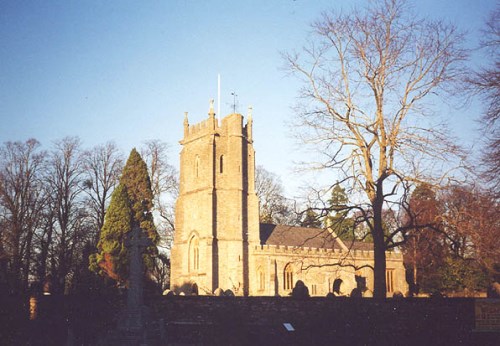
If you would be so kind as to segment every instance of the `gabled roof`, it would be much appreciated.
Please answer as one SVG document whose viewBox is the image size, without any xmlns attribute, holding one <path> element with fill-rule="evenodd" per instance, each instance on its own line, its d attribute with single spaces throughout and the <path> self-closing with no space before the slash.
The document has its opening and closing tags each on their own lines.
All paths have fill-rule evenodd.
<svg viewBox="0 0 500 346">
<path fill-rule="evenodd" d="M 344 244 L 348 249 L 355 250 L 373 250 L 373 243 L 357 242 L 342 242 L 339 238 L 335 238 L 329 230 L 325 229 L 280 225 L 261 223 L 260 226 L 260 237 L 261 245 L 279 245 L 295 247 L 307 247 L 316 248 L 337 249 L 342 250 Z"/>
</svg>

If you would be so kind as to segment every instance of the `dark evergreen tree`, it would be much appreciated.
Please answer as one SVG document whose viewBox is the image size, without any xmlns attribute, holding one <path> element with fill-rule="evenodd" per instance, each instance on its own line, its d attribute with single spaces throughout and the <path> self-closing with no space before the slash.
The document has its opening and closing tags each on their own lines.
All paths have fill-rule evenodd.
<svg viewBox="0 0 500 346">
<path fill-rule="evenodd" d="M 356 239 L 355 232 L 355 223 L 352 217 L 349 216 L 350 209 L 349 202 L 345 189 L 338 184 L 333 187 L 331 197 L 329 201 L 328 215 L 326 217 L 324 222 L 326 227 L 330 227 L 337 235 L 341 239 L 345 241 L 352 241 Z"/>
<path fill-rule="evenodd" d="M 128 275 L 128 251 L 124 244 L 125 234 L 131 230 L 132 222 L 132 214 L 131 203 L 125 186 L 120 184 L 113 192 L 110 204 L 107 211 L 97 247 L 98 253 L 90 256 L 89 269 L 103 276 L 107 276 L 121 283 L 125 282 Z"/>
<path fill-rule="evenodd" d="M 305 213 L 304 219 L 301 222 L 301 226 L 304 227 L 315 228 L 319 228 L 321 227 L 321 223 L 320 219 L 318 215 L 312 208 L 308 208 Z"/>
<path fill-rule="evenodd" d="M 98 253 L 90 257 L 90 269 L 120 282 L 124 282 L 128 276 L 128 252 L 124 243 L 126 234 L 135 226 L 139 226 L 148 236 L 152 241 L 154 245 L 148 248 L 144 256 L 145 265 L 148 270 L 153 269 L 153 256 L 157 254 L 156 245 L 159 241 L 159 236 L 155 227 L 152 214 L 153 202 L 153 194 L 151 188 L 151 184 L 146 165 L 137 151 L 133 148 L 123 170 L 119 185 L 113 193 L 110 205 L 106 214 L 104 224 L 98 245 Z"/>
<path fill-rule="evenodd" d="M 144 256 L 145 265 L 148 270 L 152 270 L 153 266 L 153 258 L 158 252 L 156 245 L 159 243 L 159 235 L 154 224 L 152 212 L 153 206 L 153 195 L 151 183 L 146 164 L 135 148 L 131 152 L 122 173 L 119 184 L 123 184 L 126 188 L 130 200 L 132 211 L 132 222 L 141 227 L 152 241 L 154 245 L 148 248 L 147 252 Z"/>
</svg>

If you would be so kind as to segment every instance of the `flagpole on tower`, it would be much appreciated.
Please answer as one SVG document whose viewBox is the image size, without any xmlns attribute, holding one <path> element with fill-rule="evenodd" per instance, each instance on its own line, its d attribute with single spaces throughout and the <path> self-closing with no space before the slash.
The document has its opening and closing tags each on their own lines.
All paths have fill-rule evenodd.
<svg viewBox="0 0 500 346">
<path fill-rule="evenodd" d="M 221 93 L 220 91 L 221 85 L 221 81 L 220 74 L 218 74 L 218 83 L 217 90 L 218 94 L 217 101 L 217 116 L 219 123 L 220 121 L 220 97 Z"/>
</svg>

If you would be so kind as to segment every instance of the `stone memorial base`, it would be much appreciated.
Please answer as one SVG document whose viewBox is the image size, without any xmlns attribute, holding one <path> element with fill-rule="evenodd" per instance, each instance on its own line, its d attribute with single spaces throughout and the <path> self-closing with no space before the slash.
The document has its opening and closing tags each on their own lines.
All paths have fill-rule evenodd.
<svg viewBox="0 0 500 346">
<path fill-rule="evenodd" d="M 104 344 L 109 345 L 156 345 L 161 343 L 160 334 L 155 326 L 151 317 L 151 313 L 149 308 L 145 306 L 137 309 L 125 309 L 120 315 L 117 324 L 117 328 L 109 333 Z"/>
<path fill-rule="evenodd" d="M 150 319 L 150 309 L 145 306 L 135 308 L 126 308 L 120 316 L 118 322 L 118 330 L 123 331 L 135 331 L 140 332 L 146 328 Z"/>
</svg>

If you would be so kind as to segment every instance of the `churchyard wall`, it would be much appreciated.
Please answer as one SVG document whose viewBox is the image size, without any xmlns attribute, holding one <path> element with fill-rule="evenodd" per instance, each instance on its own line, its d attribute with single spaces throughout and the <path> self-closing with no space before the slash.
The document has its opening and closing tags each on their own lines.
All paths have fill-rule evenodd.
<svg viewBox="0 0 500 346">
<path fill-rule="evenodd" d="M 403 344 L 407 345 L 428 343 L 433 345 L 446 344 L 483 344 L 500 337 L 499 332 L 487 333 L 475 332 L 475 305 L 478 300 L 470 299 L 388 299 L 380 301 L 373 299 L 335 298 L 313 297 L 301 300 L 290 297 L 260 297 L 156 296 L 147 298 L 145 302 L 151 310 L 152 320 L 158 333 L 162 332 L 170 343 L 233 344 L 283 344 L 292 343 L 323 344 L 327 342 L 338 342 L 342 344 Z M 38 298 L 38 318 L 29 321 L 29 298 L 21 300 L 9 299 L 10 303 L 3 304 L 0 315 L 2 340 L 9 340 L 15 343 L 52 336 L 62 342 L 70 335 L 75 341 L 87 340 L 90 345 L 104 337 L 107 329 L 112 329 L 124 304 L 123 297 L 112 296 L 104 297 L 42 297 Z M 294 330 L 288 332 L 284 323 L 288 323 Z"/>
</svg>

